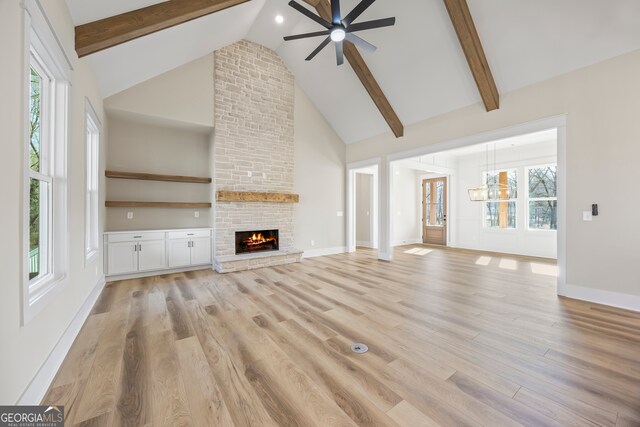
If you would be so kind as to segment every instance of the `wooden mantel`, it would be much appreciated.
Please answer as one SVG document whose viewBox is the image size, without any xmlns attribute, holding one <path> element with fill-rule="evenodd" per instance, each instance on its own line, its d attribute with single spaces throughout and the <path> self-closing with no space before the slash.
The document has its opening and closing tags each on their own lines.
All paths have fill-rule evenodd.
<svg viewBox="0 0 640 427">
<path fill-rule="evenodd" d="M 299 203 L 299 194 L 273 193 L 252 192 L 236 191 L 217 191 L 216 196 L 216 200 L 219 202 L 257 202 L 280 203 Z"/>
</svg>

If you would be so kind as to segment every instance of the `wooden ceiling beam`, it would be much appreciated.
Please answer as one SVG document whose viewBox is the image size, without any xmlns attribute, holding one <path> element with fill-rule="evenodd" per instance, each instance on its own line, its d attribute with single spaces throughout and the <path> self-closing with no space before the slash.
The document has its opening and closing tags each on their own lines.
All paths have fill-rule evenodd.
<svg viewBox="0 0 640 427">
<path fill-rule="evenodd" d="M 472 17 L 466 0 L 443 0 L 457 35 L 484 104 L 487 111 L 495 110 L 499 108 L 499 94 L 482 46 Z"/>
<path fill-rule="evenodd" d="M 344 54 L 354 71 L 396 137 L 399 138 L 403 136 L 404 132 L 404 128 L 402 123 L 397 115 L 359 52 L 355 46 L 349 42 L 344 42 Z M 328 0 L 303 0 L 308 4 L 314 7 L 320 17 L 330 22 L 332 19 L 331 6 Z"/>
<path fill-rule="evenodd" d="M 247 2 L 249 0 L 170 0 L 129 12 L 75 27 L 75 38 L 76 50 L 79 57 L 83 57 L 146 35 L 201 17 Z"/>
</svg>

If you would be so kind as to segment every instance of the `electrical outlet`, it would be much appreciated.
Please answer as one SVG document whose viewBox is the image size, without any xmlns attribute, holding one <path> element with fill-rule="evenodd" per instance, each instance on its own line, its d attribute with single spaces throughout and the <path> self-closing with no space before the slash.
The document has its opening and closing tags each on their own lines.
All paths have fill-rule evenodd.
<svg viewBox="0 0 640 427">
<path fill-rule="evenodd" d="M 337 214 L 338 217 L 343 217 L 344 215 L 342 211 L 338 211 Z"/>
<path fill-rule="evenodd" d="M 248 177 L 252 177 L 252 172 L 250 171 L 248 171 L 247 174 Z"/>
<path fill-rule="evenodd" d="M 311 245 L 312 247 L 315 246 L 315 241 L 313 240 L 311 240 Z"/>
<path fill-rule="evenodd" d="M 266 173 L 262 173 L 262 178 L 265 179 L 266 179 Z"/>
<path fill-rule="evenodd" d="M 197 211 L 194 212 L 194 217 L 197 218 L 199 218 L 199 212 Z"/>
<path fill-rule="evenodd" d="M 133 219 L 134 215 L 133 212 L 127 212 L 127 219 L 129 220 Z"/>
</svg>

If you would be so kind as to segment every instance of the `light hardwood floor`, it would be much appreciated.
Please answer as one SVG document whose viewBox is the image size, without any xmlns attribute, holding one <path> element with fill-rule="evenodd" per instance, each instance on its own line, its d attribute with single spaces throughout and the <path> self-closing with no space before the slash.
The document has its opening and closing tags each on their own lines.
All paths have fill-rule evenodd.
<svg viewBox="0 0 640 427">
<path fill-rule="evenodd" d="M 394 263 L 379 262 L 372 251 L 310 259 L 298 264 L 223 275 L 204 271 L 117 282 L 106 287 L 69 353 L 43 403 L 66 405 L 67 425 L 196 426 L 329 426 L 333 425 L 404 426 L 640 426 L 640 314 L 556 297 L 554 265 L 543 260 L 416 246 L 397 248 Z M 371 350 L 359 356 L 350 351 L 351 342 L 365 342 Z"/>
</svg>

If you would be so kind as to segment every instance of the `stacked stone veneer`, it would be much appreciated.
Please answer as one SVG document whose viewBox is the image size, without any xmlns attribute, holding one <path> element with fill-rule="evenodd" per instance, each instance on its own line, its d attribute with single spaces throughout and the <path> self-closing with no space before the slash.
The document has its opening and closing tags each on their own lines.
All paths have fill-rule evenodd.
<svg viewBox="0 0 640 427">
<path fill-rule="evenodd" d="M 265 192 L 293 193 L 294 184 L 294 77 L 275 52 L 258 44 L 243 40 L 216 51 L 214 64 L 215 104 L 214 171 L 214 190 L 250 191 Z M 277 260 L 256 262 L 239 260 L 227 261 L 227 266 L 233 265 L 232 269 L 220 267 L 221 261 L 235 255 L 235 232 L 259 229 L 278 229 L 280 234 L 280 249 L 291 249 L 294 241 L 294 205 L 274 203 L 217 202 L 214 207 L 215 249 L 216 266 L 219 271 L 233 271 L 261 266 Z M 278 263 L 295 261 L 296 255 L 280 256 Z"/>
</svg>

